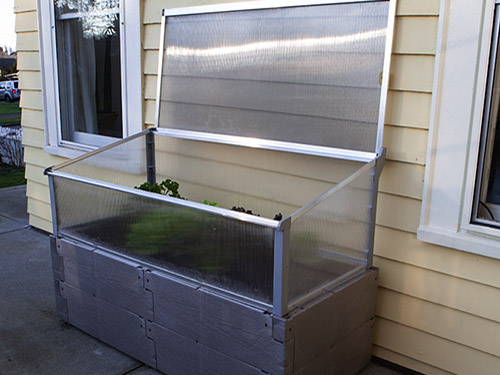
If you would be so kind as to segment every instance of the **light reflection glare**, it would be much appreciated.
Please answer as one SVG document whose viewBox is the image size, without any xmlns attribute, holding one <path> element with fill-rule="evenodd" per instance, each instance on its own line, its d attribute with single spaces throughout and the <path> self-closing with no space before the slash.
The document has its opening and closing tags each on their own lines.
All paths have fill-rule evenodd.
<svg viewBox="0 0 500 375">
<path fill-rule="evenodd" d="M 383 28 L 355 34 L 339 36 L 301 39 L 297 40 L 277 40 L 257 42 L 234 46 L 229 46 L 201 49 L 173 46 L 167 48 L 166 55 L 173 57 L 211 57 L 227 55 L 248 54 L 265 51 L 274 50 L 296 49 L 303 52 L 306 49 L 315 49 L 319 47 L 326 49 L 334 47 L 338 47 L 366 41 L 372 40 L 386 36 L 386 28 Z"/>
<path fill-rule="evenodd" d="M 119 8 L 119 0 L 55 0 L 55 5 L 65 13 L 72 13 L 77 12 L 82 25 L 83 35 L 85 39 L 102 39 L 116 34 L 115 26 L 115 22 L 118 18 Z"/>
</svg>

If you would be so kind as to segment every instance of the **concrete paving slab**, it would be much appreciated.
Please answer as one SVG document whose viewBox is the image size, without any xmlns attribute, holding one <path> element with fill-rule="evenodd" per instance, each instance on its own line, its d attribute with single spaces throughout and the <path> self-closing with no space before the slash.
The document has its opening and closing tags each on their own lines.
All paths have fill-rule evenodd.
<svg viewBox="0 0 500 375">
<path fill-rule="evenodd" d="M 0 311 L 0 375 L 37 374 L 41 375 L 70 374 L 78 375 L 99 374 L 124 374 L 139 367 L 140 363 L 96 340 L 73 327 L 60 322 L 56 316 L 48 236 L 32 229 L 25 229 L 0 235 Z"/>
<path fill-rule="evenodd" d="M 0 189 L 0 215 L 4 217 L 4 218 L 8 218 L 17 222 L 24 225 L 27 225 L 29 220 L 27 210 L 26 185 L 19 186 Z M 0 221 L 0 229 L 3 229 L 2 224 Z"/>
</svg>

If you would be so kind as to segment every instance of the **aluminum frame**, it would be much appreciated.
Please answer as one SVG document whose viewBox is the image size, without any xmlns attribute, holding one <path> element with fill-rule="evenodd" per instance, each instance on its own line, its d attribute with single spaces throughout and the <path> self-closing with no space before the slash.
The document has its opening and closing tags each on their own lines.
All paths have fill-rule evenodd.
<svg viewBox="0 0 500 375">
<path fill-rule="evenodd" d="M 270 140 L 276 148 L 282 151 L 306 154 L 316 156 L 325 156 L 329 154 L 335 157 L 344 157 L 348 160 L 359 161 L 368 161 L 365 154 L 379 154 L 382 148 L 383 134 L 389 84 L 390 69 L 397 0 L 335 0 L 323 1 L 297 0 L 290 2 L 283 0 L 266 1 L 260 0 L 244 2 L 163 9 L 162 13 L 158 68 L 155 125 L 156 129 L 164 129 L 180 138 L 203 140 L 208 140 L 212 142 L 227 143 L 228 135 L 206 132 L 181 131 L 167 128 L 161 128 L 159 123 L 164 55 L 165 47 L 167 18 L 173 16 L 204 14 L 250 10 L 258 10 L 334 4 L 339 4 L 373 2 L 389 2 L 389 8 L 382 76 L 379 111 L 375 148 L 374 153 L 322 146 L 306 145 L 302 144 Z M 266 149 L 265 142 L 253 147 Z M 188 138 L 194 135 L 198 138 Z M 205 137 L 200 135 L 205 133 Z M 248 137 L 238 137 L 243 139 Z"/>
</svg>

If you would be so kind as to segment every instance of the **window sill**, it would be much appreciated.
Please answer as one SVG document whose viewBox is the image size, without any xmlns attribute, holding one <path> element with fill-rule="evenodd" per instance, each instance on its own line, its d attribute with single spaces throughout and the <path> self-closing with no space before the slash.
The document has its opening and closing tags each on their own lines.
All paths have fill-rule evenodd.
<svg viewBox="0 0 500 375">
<path fill-rule="evenodd" d="M 81 148 L 77 145 L 71 147 L 66 145 L 62 146 L 52 146 L 48 145 L 44 147 L 44 151 L 50 155 L 62 157 L 70 159 L 78 157 L 86 153 L 95 149 L 96 148 L 81 145 Z"/>
<path fill-rule="evenodd" d="M 500 260 L 500 238 L 482 233 L 478 233 L 465 229 L 458 231 L 447 231 L 442 228 L 424 226 L 420 226 L 417 231 L 417 238 L 418 240 L 434 244 L 447 247 L 466 252 Z"/>
</svg>

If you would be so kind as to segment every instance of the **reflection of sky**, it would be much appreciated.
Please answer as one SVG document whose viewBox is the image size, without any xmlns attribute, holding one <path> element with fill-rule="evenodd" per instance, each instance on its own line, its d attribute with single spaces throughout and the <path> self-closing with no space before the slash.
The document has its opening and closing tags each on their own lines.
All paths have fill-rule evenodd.
<svg viewBox="0 0 500 375">
<path fill-rule="evenodd" d="M 55 0 L 56 6 L 64 13 L 78 13 L 78 18 L 82 21 L 83 36 L 90 39 L 91 38 L 100 39 L 117 34 L 114 25 L 118 17 L 119 7 L 119 0 Z"/>
<path fill-rule="evenodd" d="M 275 40 L 250 43 L 234 46 L 229 46 L 209 48 L 202 49 L 172 46 L 167 49 L 167 55 L 174 57 L 211 57 L 227 55 L 247 54 L 251 54 L 259 52 L 279 50 L 297 50 L 304 51 L 310 49 L 316 49 L 319 47 L 322 49 L 336 48 L 361 42 L 365 42 L 382 37 L 386 36 L 386 29 L 383 28 L 355 34 L 338 36 L 313 38 L 309 38 L 290 40 Z"/>
</svg>

